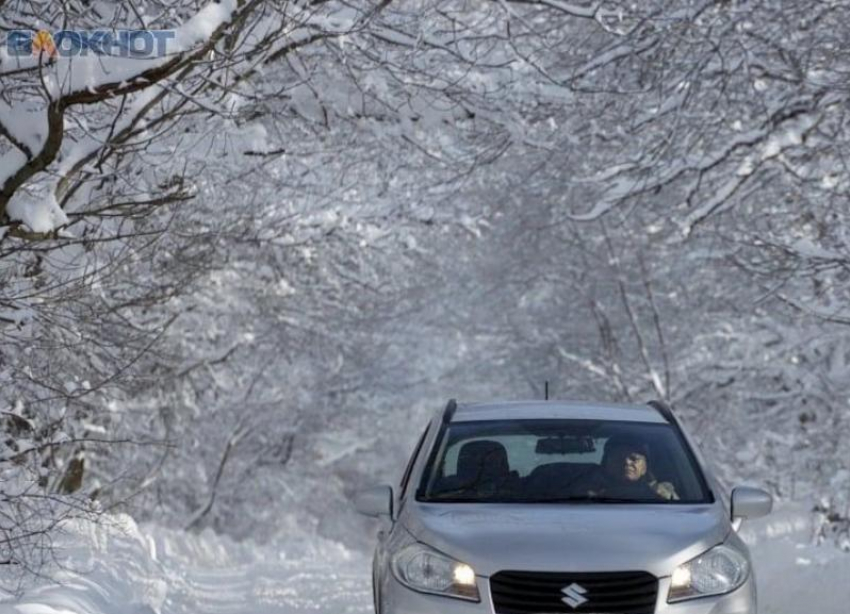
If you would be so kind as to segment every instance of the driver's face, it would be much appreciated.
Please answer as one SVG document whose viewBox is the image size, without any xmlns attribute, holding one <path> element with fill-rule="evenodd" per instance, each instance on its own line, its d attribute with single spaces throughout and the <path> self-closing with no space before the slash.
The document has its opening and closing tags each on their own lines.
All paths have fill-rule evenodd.
<svg viewBox="0 0 850 614">
<path fill-rule="evenodd" d="M 626 480 L 634 482 L 639 480 L 647 473 L 647 461 L 646 457 L 642 452 L 626 449 L 617 449 L 612 455 L 609 470 L 616 475 Z"/>
</svg>

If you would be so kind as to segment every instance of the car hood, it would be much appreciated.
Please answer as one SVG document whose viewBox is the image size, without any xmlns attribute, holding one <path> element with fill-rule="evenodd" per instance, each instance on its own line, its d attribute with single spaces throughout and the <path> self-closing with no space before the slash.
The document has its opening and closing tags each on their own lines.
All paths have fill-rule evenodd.
<svg viewBox="0 0 850 614">
<path fill-rule="evenodd" d="M 416 502 L 406 509 L 401 520 L 408 531 L 419 540 L 456 559 L 472 565 L 478 575 L 488 576 L 500 570 L 557 571 L 647 571 L 658 577 L 669 576 L 676 567 L 724 540 L 731 529 L 721 504 L 692 505 L 588 504 L 441 504 Z"/>
</svg>

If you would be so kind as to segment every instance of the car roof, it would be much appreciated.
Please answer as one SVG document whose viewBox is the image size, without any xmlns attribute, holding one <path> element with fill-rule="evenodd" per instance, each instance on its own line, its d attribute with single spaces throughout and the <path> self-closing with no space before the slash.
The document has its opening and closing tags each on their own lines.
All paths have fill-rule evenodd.
<svg viewBox="0 0 850 614">
<path fill-rule="evenodd" d="M 493 420 L 539 419 L 590 419 L 656 423 L 668 423 L 667 419 L 655 408 L 649 405 L 627 404 L 600 402 L 548 400 L 550 401 L 518 401 L 475 403 L 458 403 L 451 422 L 463 422 Z"/>
</svg>

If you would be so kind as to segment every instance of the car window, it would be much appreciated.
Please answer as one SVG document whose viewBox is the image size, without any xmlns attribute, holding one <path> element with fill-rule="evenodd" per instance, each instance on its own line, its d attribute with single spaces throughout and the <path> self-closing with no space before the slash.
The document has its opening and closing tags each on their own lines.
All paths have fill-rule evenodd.
<svg viewBox="0 0 850 614">
<path fill-rule="evenodd" d="M 458 501 L 602 501 L 614 503 L 699 503 L 711 501 L 711 495 L 692 452 L 677 429 L 668 424 L 599 420 L 554 420 L 463 421 L 450 424 L 437 444 L 438 449 L 423 477 L 421 500 Z"/>
<path fill-rule="evenodd" d="M 495 441 L 504 446 L 508 457 L 510 469 L 517 472 L 519 476 L 528 476 L 536 467 L 553 462 L 588 463 L 600 464 L 603 446 L 599 446 L 593 452 L 571 453 L 567 451 L 556 454 L 542 454 L 535 451 L 538 437 L 530 437 L 524 434 L 515 435 L 483 435 L 457 441 L 447 449 L 443 469 L 446 475 L 456 474 L 458 458 L 461 448 L 469 442 L 478 441 Z"/>
<path fill-rule="evenodd" d="M 419 439 L 409 460 L 402 477 L 399 488 L 399 498 L 400 500 L 404 498 L 410 478 L 411 473 L 423 444 L 427 436 L 430 427 L 430 423 L 423 432 Z"/>
</svg>

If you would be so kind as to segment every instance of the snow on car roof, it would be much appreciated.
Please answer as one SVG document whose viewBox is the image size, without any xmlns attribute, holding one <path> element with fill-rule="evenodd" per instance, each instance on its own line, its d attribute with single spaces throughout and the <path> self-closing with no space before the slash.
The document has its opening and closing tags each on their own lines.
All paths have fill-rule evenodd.
<svg viewBox="0 0 850 614">
<path fill-rule="evenodd" d="M 647 405 L 590 402 L 584 401 L 553 401 L 520 401 L 477 403 L 459 403 L 452 419 L 453 422 L 463 422 L 483 420 L 522 419 L 593 419 L 659 423 L 668 422 L 657 410 Z"/>
</svg>

